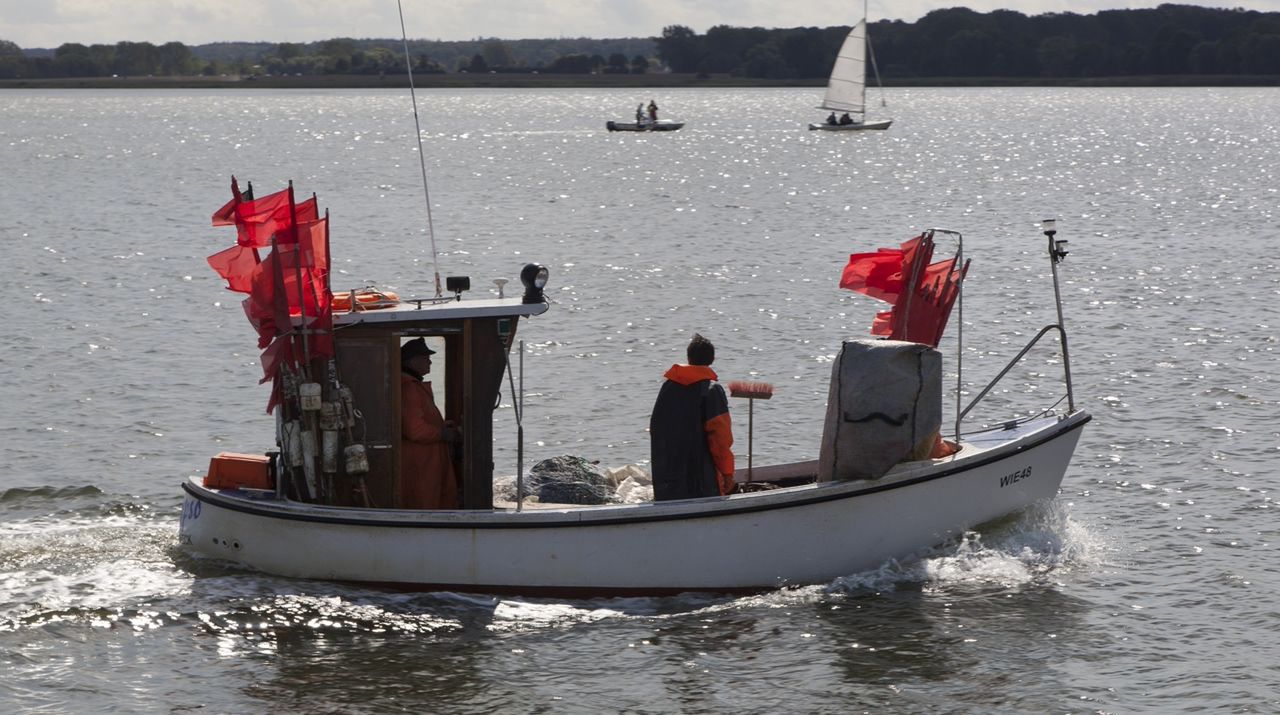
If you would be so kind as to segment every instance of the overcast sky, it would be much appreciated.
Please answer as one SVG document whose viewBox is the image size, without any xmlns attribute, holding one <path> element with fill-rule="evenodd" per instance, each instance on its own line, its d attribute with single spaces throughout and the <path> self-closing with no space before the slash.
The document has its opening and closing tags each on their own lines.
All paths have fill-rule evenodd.
<svg viewBox="0 0 1280 715">
<path fill-rule="evenodd" d="M 162 43 L 175 40 L 191 45 L 220 41 L 304 42 L 339 37 L 400 37 L 400 26 L 396 0 L 0 0 L 0 37 L 25 48 L 54 47 L 66 42 L 111 44 L 123 40 Z M 784 27 L 852 24 L 862 4 L 853 0 L 402 0 L 409 38 L 453 40 L 495 37 L 505 39 L 569 37 L 619 38 L 660 35 L 662 27 L 679 23 L 701 33 L 714 25 Z M 970 0 L 959 2 L 936 2 L 929 0 L 870 0 L 870 19 L 898 19 L 913 21 L 933 9 L 964 6 L 984 12 L 1005 7 L 1031 15 L 1052 12 L 1092 13 L 1104 9 L 1156 7 L 1160 1 L 1104 0 Z M 1228 0 L 1224 2 L 1186 2 L 1182 3 L 1280 12 L 1280 0 Z"/>
</svg>

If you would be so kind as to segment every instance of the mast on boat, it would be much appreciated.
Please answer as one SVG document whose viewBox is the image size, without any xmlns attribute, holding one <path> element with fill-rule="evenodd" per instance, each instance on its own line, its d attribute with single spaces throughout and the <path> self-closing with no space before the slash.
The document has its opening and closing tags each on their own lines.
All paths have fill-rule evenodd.
<svg viewBox="0 0 1280 715">
<path fill-rule="evenodd" d="M 417 142 L 427 213 L 427 229 L 431 247 L 434 278 L 435 297 L 439 299 L 442 295 L 442 289 L 438 264 L 438 255 L 434 232 L 425 160 L 421 136 L 421 130 L 414 85 L 411 56 L 407 42 L 407 34 L 401 0 L 397 0 L 400 22 L 402 30 L 402 38 L 411 93 L 415 123 L 415 135 Z"/>
<path fill-rule="evenodd" d="M 856 115 L 860 118 L 857 124 L 865 123 L 866 114 L 866 80 L 868 55 L 881 92 L 881 105 L 885 106 L 882 87 L 869 36 L 867 17 L 867 4 L 864 0 L 864 14 L 847 35 L 838 53 L 829 78 L 829 82 L 820 109 Z"/>
</svg>

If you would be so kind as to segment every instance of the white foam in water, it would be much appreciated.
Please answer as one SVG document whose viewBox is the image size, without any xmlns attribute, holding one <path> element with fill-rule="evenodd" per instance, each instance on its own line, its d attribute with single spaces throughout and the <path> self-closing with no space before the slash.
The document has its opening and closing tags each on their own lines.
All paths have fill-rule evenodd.
<svg viewBox="0 0 1280 715">
<path fill-rule="evenodd" d="M 7 621 L 16 629 L 18 621 L 44 622 L 46 616 L 61 619 L 94 610 L 118 610 L 136 603 L 151 601 L 190 590 L 191 577 L 176 568 L 165 550 L 165 545 L 172 540 L 174 530 L 112 517 L 94 522 L 60 523 L 54 528 L 44 527 L 34 532 L 22 523 L 11 525 L 2 554 L 20 554 L 19 563 L 4 574 L 0 584 L 10 599 L 0 611 L 0 625 Z"/>
<path fill-rule="evenodd" d="M 988 529 L 985 534 L 974 531 L 966 532 L 958 542 L 937 547 L 918 559 L 889 562 L 876 569 L 839 578 L 827 586 L 829 590 L 838 592 L 888 590 L 907 583 L 931 586 L 966 585 L 990 585 L 1011 587 L 1034 582 L 1060 569 L 1087 566 L 1101 558 L 1101 544 L 1087 529 L 1072 520 L 1057 501 L 1026 510 L 1016 517 L 1016 521 Z"/>
</svg>

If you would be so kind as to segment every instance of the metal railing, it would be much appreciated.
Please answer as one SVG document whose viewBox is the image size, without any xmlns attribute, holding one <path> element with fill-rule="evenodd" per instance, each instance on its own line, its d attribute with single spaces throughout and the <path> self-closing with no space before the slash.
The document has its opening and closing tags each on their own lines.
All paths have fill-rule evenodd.
<svg viewBox="0 0 1280 715">
<path fill-rule="evenodd" d="M 1048 240 L 1048 250 L 1054 287 L 1054 296 L 1058 322 L 1044 326 L 1012 360 L 990 381 L 966 407 L 959 409 L 959 398 L 960 384 L 957 385 L 957 409 L 955 424 L 955 438 L 959 440 L 961 432 L 961 423 L 964 418 L 1026 355 L 1045 335 L 1052 331 L 1057 331 L 1062 351 L 1065 387 L 1069 413 L 1075 413 L 1073 385 L 1070 369 L 1070 360 L 1067 335 L 1064 326 L 1061 298 L 1057 265 L 1068 255 L 1066 239 L 1056 239 L 1056 228 L 1054 219 L 1047 219 L 1042 222 L 1043 232 Z"/>
</svg>

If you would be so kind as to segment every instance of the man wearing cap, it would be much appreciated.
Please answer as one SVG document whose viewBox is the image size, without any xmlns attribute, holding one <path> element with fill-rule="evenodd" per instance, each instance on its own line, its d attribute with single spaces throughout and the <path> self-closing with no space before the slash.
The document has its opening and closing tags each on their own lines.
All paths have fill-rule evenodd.
<svg viewBox="0 0 1280 715">
<path fill-rule="evenodd" d="M 431 357 L 435 352 L 427 346 L 424 337 L 407 341 L 401 347 L 401 492 L 401 507 L 413 509 L 457 509 L 457 485 L 448 443 L 459 440 L 460 435 L 450 422 L 446 422 L 436 406 L 430 381 L 423 380 L 431 369 Z"/>
<path fill-rule="evenodd" d="M 733 489 L 734 459 L 732 451 L 733 440 L 726 392 L 716 381 L 718 376 L 710 367 L 715 357 L 714 344 L 699 334 L 695 334 L 687 347 L 688 364 L 674 365 L 667 371 L 650 419 L 651 461 L 654 496 L 656 501 L 727 495 Z"/>
</svg>

